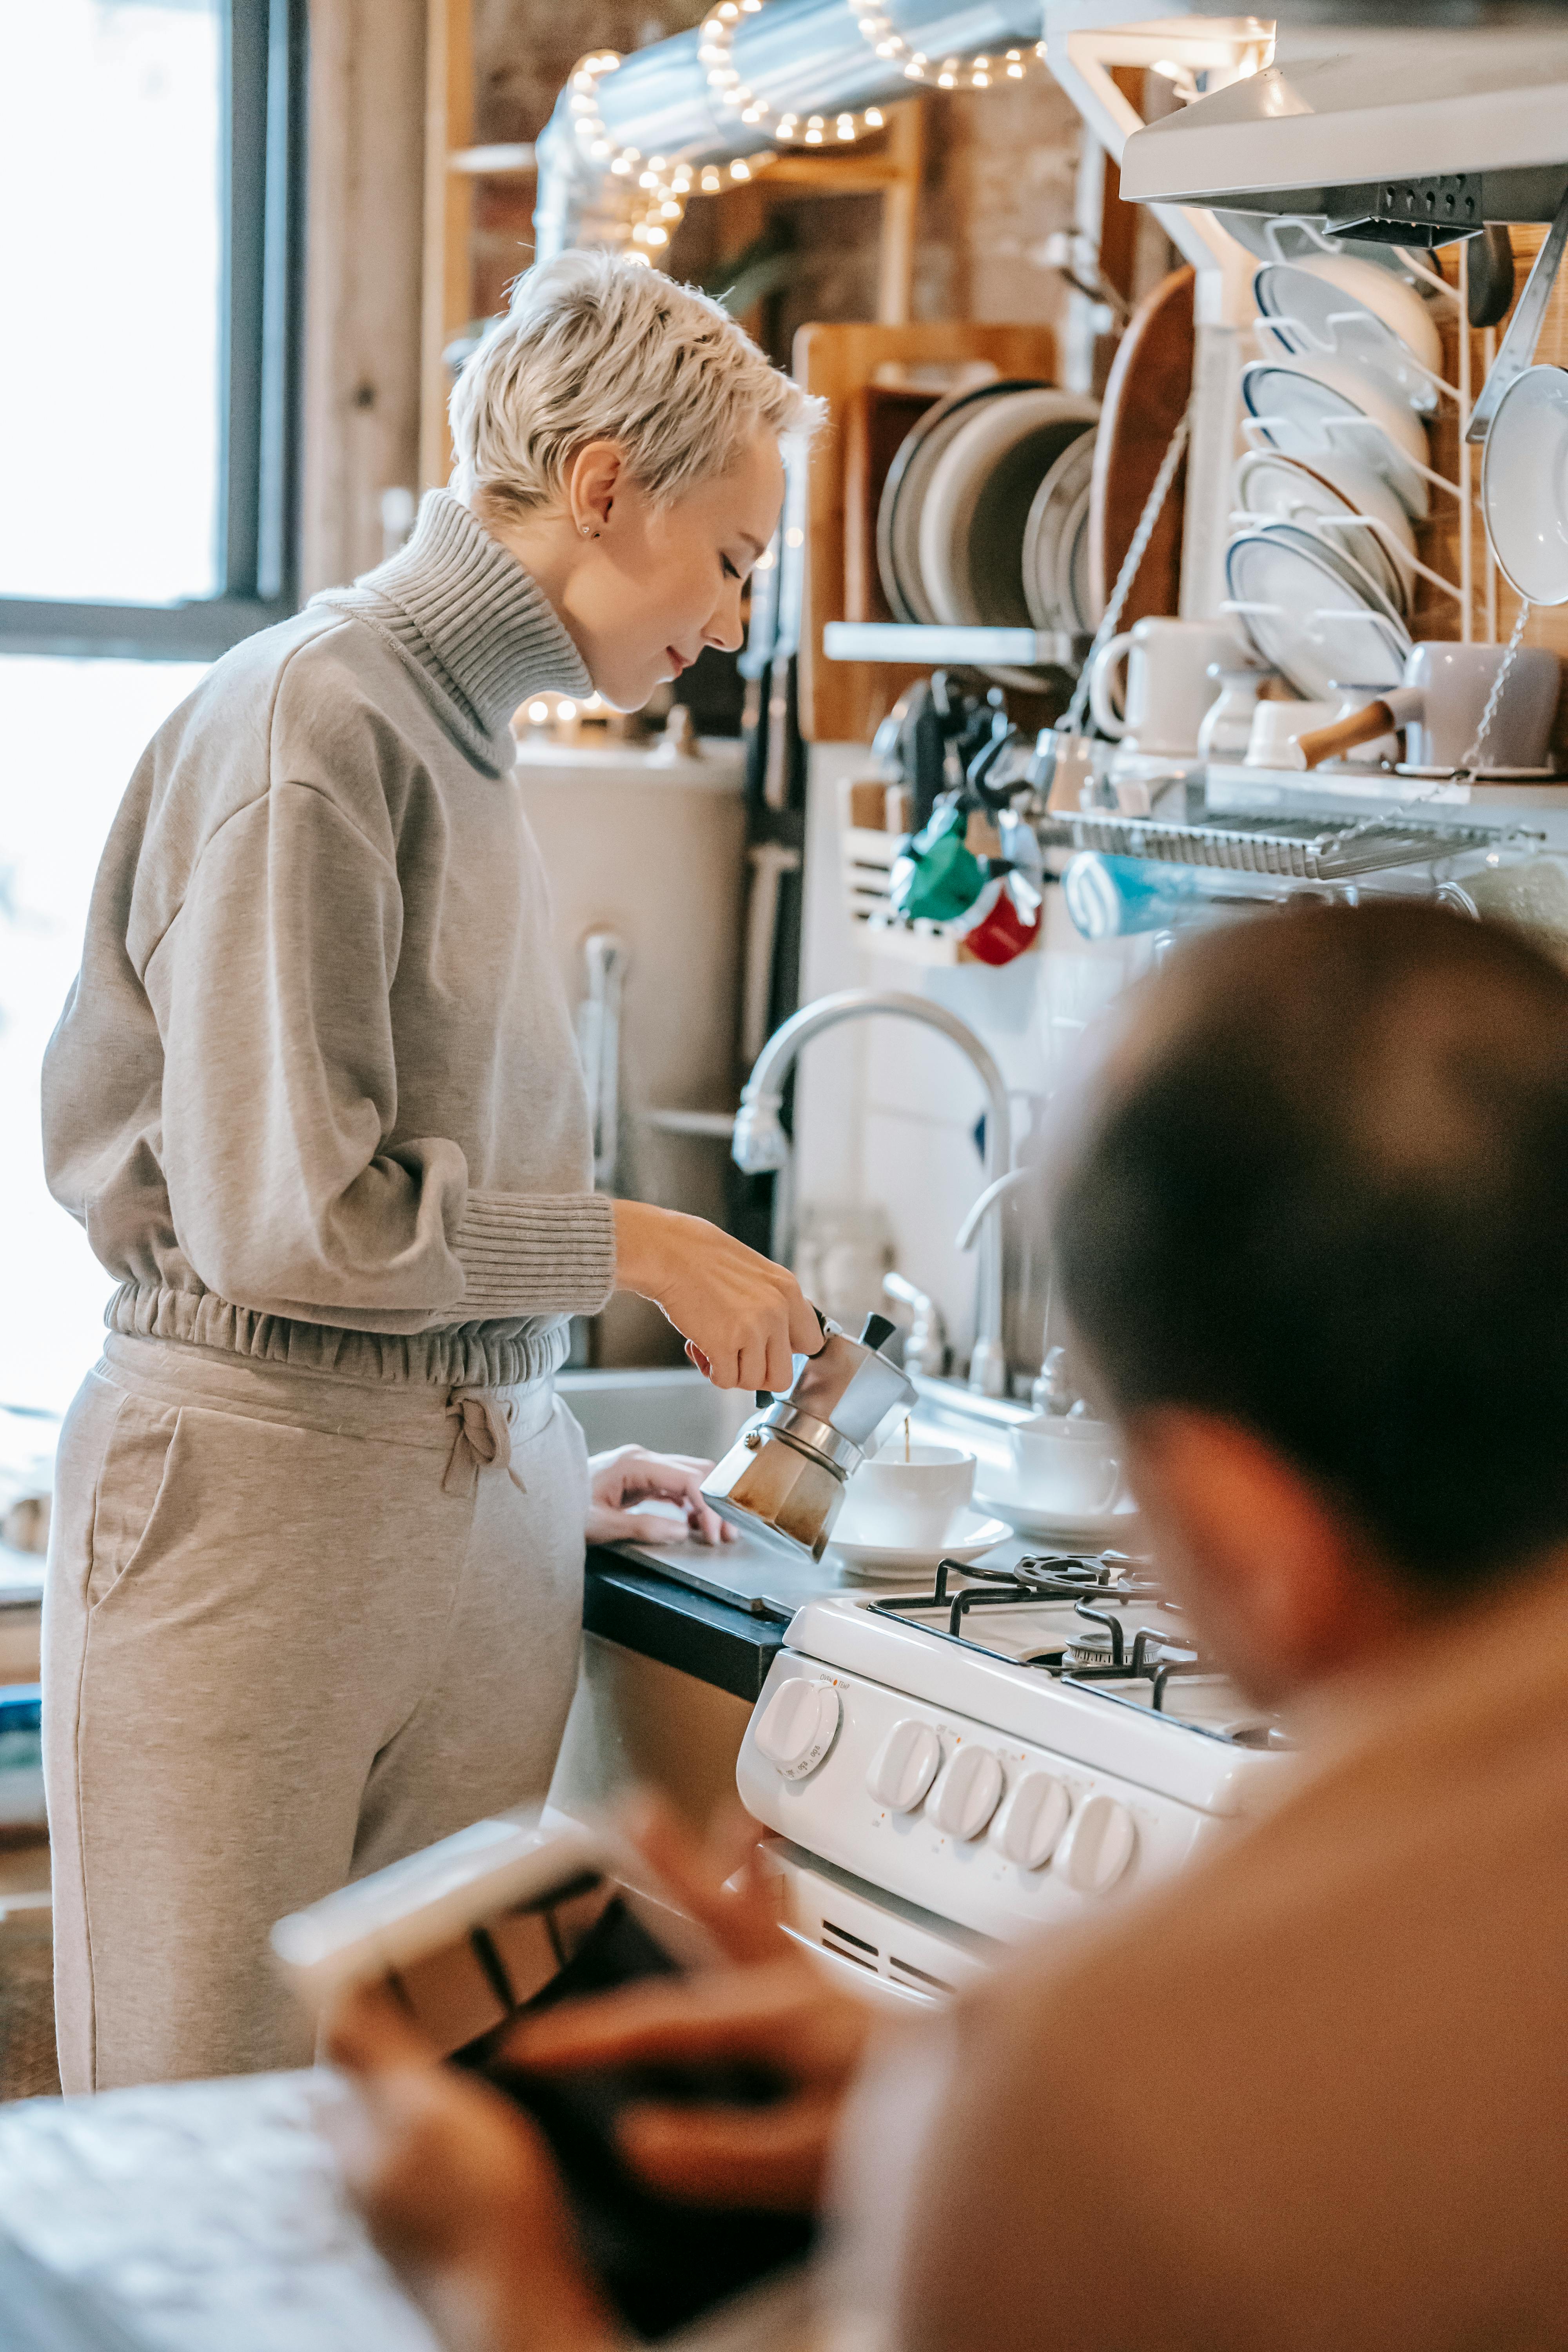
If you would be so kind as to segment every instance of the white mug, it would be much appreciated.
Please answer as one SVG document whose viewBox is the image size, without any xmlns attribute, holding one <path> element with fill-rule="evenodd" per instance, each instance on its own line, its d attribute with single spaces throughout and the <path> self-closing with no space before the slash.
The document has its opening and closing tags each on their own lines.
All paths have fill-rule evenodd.
<svg viewBox="0 0 1568 2352">
<path fill-rule="evenodd" d="M 1123 1492 L 1121 1464 L 1112 1450 L 1113 1435 L 1109 1424 L 1078 1416 L 1040 1415 L 1013 1427 L 1009 1433 L 1016 1476 L 1036 1504 L 1072 1514 L 1098 1514 L 1113 1508 Z"/>
<path fill-rule="evenodd" d="M 935 1550 L 949 1539 L 953 1525 L 972 1500 L 975 1457 L 955 1447 L 915 1444 L 906 1449 L 901 1436 L 888 1449 L 866 1461 L 850 1479 L 834 1535 L 868 1544 Z"/>
<path fill-rule="evenodd" d="M 1219 688 L 1208 673 L 1212 665 L 1239 667 L 1247 658 L 1233 632 L 1215 623 L 1148 616 L 1109 641 L 1097 655 L 1089 671 L 1089 694 L 1095 720 L 1105 734 L 1121 741 L 1128 751 L 1186 758 L 1195 756 L 1200 724 Z M 1124 714 L 1115 710 L 1111 696 L 1112 675 L 1124 656 L 1128 663 Z"/>
</svg>

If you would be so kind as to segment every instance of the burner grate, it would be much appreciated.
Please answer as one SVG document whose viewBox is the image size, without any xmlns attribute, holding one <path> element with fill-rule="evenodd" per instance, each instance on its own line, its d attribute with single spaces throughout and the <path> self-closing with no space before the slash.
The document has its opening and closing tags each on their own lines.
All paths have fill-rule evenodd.
<svg viewBox="0 0 1568 2352">
<path fill-rule="evenodd" d="M 992 1613 L 1068 1603 L 1084 1632 L 1072 1633 L 1059 1647 L 1019 1654 L 1015 1663 L 1047 1674 L 1063 1685 L 1161 1718 L 1181 1730 L 1240 1747 L 1285 1747 L 1290 1744 L 1268 1718 L 1247 1718 L 1212 1725 L 1180 1710 L 1183 1683 L 1224 1682 L 1222 1672 L 1181 1626 L 1179 1607 L 1163 1594 L 1142 1559 L 1114 1551 L 1101 1554 L 1028 1554 L 1009 1569 L 941 1561 L 931 1594 L 892 1596 L 869 1603 L 871 1611 L 969 1648 L 989 1649 L 979 1634 L 980 1623 Z M 1119 1611 L 1152 1609 L 1166 1613 L 1167 1622 L 1128 1627 Z M 966 1580 L 954 1590 L 953 1576 Z"/>
</svg>

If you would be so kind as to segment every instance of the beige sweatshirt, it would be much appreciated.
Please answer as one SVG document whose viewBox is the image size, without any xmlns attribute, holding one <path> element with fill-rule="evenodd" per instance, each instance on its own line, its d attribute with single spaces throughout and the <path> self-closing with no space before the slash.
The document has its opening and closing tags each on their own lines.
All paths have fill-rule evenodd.
<svg viewBox="0 0 1568 2352">
<path fill-rule="evenodd" d="M 564 1316 L 602 1307 L 615 1272 L 611 1202 L 592 1193 L 587 1108 L 550 937 L 547 884 L 514 780 L 510 714 L 531 691 L 590 691 L 581 656 L 539 587 L 457 500 L 430 493 L 407 549 L 383 567 L 227 653 L 158 731 L 134 774 L 109 838 L 91 900 L 81 967 L 44 1061 L 43 1106 L 47 1179 L 120 1284 L 106 1315 L 110 1328 L 371 1379 L 506 1382 L 548 1373 L 565 1351 Z"/>
</svg>

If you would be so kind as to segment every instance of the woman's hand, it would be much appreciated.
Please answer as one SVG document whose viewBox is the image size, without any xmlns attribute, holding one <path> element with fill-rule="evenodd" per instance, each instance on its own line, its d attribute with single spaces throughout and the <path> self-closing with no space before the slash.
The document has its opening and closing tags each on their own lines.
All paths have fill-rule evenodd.
<svg viewBox="0 0 1568 2352">
<path fill-rule="evenodd" d="M 816 1353 L 823 1345 L 822 1327 L 792 1274 L 704 1220 L 638 1202 L 617 1201 L 615 1205 L 618 1286 L 656 1302 L 686 1340 L 688 1356 L 718 1387 L 784 1391 L 794 1382 L 793 1355 Z"/>
<path fill-rule="evenodd" d="M 585 1532 L 590 1544 L 638 1538 L 669 1543 L 686 1536 L 711 1546 L 734 1539 L 734 1532 L 701 1496 L 701 1481 L 714 1465 L 701 1458 L 653 1454 L 632 1444 L 590 1457 L 590 1504 Z M 681 1528 L 667 1515 L 637 1514 L 632 1507 L 651 1497 L 680 1505 L 686 1524 Z"/>
<path fill-rule="evenodd" d="M 781 1934 L 775 1898 L 752 1859 L 727 1885 L 722 1862 L 696 1849 L 667 1807 L 644 1800 L 627 1831 L 666 1889 L 704 1927 L 736 1965 L 725 1969 L 563 2004 L 518 2025 L 503 2045 L 504 2061 L 527 2072 L 739 2060 L 762 2064 L 784 2078 L 785 2095 L 767 2106 L 646 2101 L 626 2108 L 619 2126 L 619 2145 L 628 2165 L 648 2186 L 671 2197 L 718 2206 L 810 2211 L 817 2204 L 844 2099 L 876 2021 L 868 2002 L 837 1988 L 803 1949 Z"/>
<path fill-rule="evenodd" d="M 327 2054 L 355 2079 L 360 2113 L 336 2133 L 350 2188 L 364 2211 L 374 2239 L 452 2352 L 605 2352 L 622 2335 L 584 2265 L 554 2166 L 542 2136 L 513 2105 L 483 2083 L 442 2065 L 389 1993 L 377 1988 L 350 1993 L 328 2023 Z"/>
</svg>

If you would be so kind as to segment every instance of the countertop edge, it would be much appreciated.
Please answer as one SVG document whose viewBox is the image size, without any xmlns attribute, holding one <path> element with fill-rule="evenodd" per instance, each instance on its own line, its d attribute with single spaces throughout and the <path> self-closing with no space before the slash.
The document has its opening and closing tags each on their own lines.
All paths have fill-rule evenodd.
<svg viewBox="0 0 1568 2352">
<path fill-rule="evenodd" d="M 750 1702 L 756 1700 L 786 1633 L 785 1622 L 718 1601 L 671 1579 L 659 1564 L 644 1557 L 636 1546 L 591 1546 L 587 1551 L 583 1618 L 584 1629 Z"/>
</svg>

